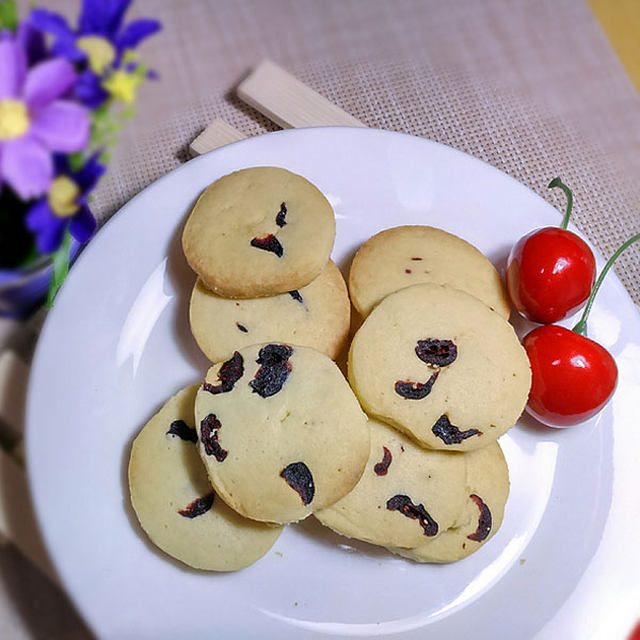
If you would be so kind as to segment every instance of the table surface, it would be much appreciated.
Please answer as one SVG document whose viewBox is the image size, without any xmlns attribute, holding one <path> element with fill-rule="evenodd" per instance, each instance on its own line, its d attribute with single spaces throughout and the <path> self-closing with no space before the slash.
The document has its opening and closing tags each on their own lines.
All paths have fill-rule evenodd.
<svg viewBox="0 0 640 640">
<path fill-rule="evenodd" d="M 640 227 L 640 97 L 594 14 L 584 0 L 542 0 L 538 2 L 512 2 L 508 0 L 266 0 L 137 0 L 132 14 L 160 18 L 165 30 L 144 46 L 145 57 L 162 77 L 142 90 L 137 117 L 124 132 L 108 173 L 95 194 L 95 213 L 103 222 L 134 194 L 187 159 L 187 145 L 214 117 L 221 117 L 248 136 L 278 128 L 232 95 L 233 86 L 258 62 L 268 57 L 369 126 L 411 133 L 441 142 L 471 154 L 508 173 L 563 210 L 563 198 L 547 190 L 548 181 L 557 174 L 575 190 L 574 222 L 605 257 Z M 12 547 L 0 548 L 0 638 L 60 638 L 82 640 L 92 638 L 64 594 L 29 565 Z M 635 302 L 640 304 L 640 249 L 634 246 L 620 259 L 617 272 Z M 632 74 L 628 45 L 619 44 L 625 35 L 601 0 L 589 0 Z M 44 3 L 71 16 L 77 4 L 69 0 Z"/>
</svg>

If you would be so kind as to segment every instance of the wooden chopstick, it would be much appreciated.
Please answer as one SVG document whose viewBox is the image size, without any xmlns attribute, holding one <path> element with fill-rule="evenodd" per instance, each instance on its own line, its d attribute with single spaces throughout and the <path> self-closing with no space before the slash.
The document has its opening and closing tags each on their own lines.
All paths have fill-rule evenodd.
<svg viewBox="0 0 640 640">
<path fill-rule="evenodd" d="M 328 126 L 342 126 L 365 127 L 366 125 L 306 85 L 289 73 L 268 59 L 259 64 L 237 88 L 238 97 L 264 115 L 284 128 L 294 128 Z"/>
<path fill-rule="evenodd" d="M 190 154 L 194 157 L 220 147 L 245 138 L 243 134 L 222 119 L 216 118 L 195 138 L 189 146 Z"/>
</svg>

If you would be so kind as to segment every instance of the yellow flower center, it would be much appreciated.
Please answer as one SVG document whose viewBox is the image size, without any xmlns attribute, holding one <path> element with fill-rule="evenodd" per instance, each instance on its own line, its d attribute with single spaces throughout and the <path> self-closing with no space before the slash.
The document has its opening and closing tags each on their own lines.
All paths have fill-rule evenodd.
<svg viewBox="0 0 640 640">
<path fill-rule="evenodd" d="M 88 62 L 91 69 L 96 74 L 101 75 L 105 70 L 115 59 L 115 50 L 111 43 L 105 38 L 98 36 L 84 36 L 76 39 L 76 46 L 88 56 Z"/>
<path fill-rule="evenodd" d="M 127 104 L 132 104 L 135 100 L 137 87 L 143 82 L 143 78 L 139 74 L 129 73 L 121 70 L 117 70 L 104 80 L 102 84 L 103 88 L 110 93 L 113 98 L 118 99 Z"/>
<path fill-rule="evenodd" d="M 29 130 L 29 117 L 26 105 L 22 101 L 11 99 L 0 100 L 0 140 L 9 140 L 21 137 Z"/>
<path fill-rule="evenodd" d="M 80 190 L 76 183 L 67 176 L 59 176 L 52 182 L 48 196 L 48 202 L 51 209 L 56 216 L 60 218 L 68 218 L 75 214 L 78 210 L 79 206 L 75 201 L 80 194 Z"/>
</svg>

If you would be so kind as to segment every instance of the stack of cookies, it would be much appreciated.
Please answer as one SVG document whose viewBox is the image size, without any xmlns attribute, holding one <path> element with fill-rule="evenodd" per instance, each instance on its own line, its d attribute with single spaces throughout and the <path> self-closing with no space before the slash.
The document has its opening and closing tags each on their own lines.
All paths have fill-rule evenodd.
<svg viewBox="0 0 640 640">
<path fill-rule="evenodd" d="M 191 297 L 190 326 L 198 345 L 213 363 L 203 384 L 180 391 L 143 427 L 132 448 L 129 470 L 131 500 L 142 527 L 159 549 L 195 568 L 223 571 L 243 568 L 267 553 L 284 526 L 312 515 L 338 533 L 382 546 L 417 562 L 448 562 L 467 556 L 490 538 L 501 524 L 509 486 L 508 469 L 496 439 L 515 423 L 526 402 L 530 381 L 528 359 L 508 321 L 509 307 L 499 275 L 483 255 L 463 240 L 431 227 L 401 227 L 381 232 L 362 246 L 352 264 L 349 281 L 351 301 L 364 320 L 350 344 L 347 381 L 334 362 L 348 340 L 351 303 L 339 269 L 329 259 L 335 236 L 335 218 L 328 200 L 307 180 L 281 168 L 257 167 L 227 175 L 206 189 L 195 205 L 183 232 L 183 250 L 198 278 Z"/>
<path fill-rule="evenodd" d="M 489 260 L 467 242 L 442 230 L 424 226 L 407 226 L 384 230 L 362 245 L 350 266 L 349 287 L 352 302 L 364 320 L 351 343 L 348 364 L 349 383 L 371 420 L 372 436 L 370 457 L 360 482 L 350 494 L 331 507 L 315 514 L 321 522 L 339 533 L 383 546 L 417 562 L 450 562 L 468 556 L 493 536 L 501 524 L 509 488 L 508 468 L 497 439 L 514 425 L 525 406 L 531 381 L 528 358 L 508 320 L 510 309 L 501 278 Z"/>
<path fill-rule="evenodd" d="M 199 276 L 192 294 L 190 309 L 190 321 L 192 332 L 201 349 L 212 362 L 225 361 L 237 348 L 274 340 L 312 347 L 334 359 L 343 348 L 348 335 L 350 319 L 350 304 L 346 286 L 338 267 L 329 260 L 335 237 L 335 219 L 331 205 L 320 191 L 304 178 L 283 169 L 268 167 L 260 167 L 238 171 L 219 180 L 206 189 L 197 202 L 186 224 L 183 235 L 183 247 L 188 263 Z"/>
</svg>

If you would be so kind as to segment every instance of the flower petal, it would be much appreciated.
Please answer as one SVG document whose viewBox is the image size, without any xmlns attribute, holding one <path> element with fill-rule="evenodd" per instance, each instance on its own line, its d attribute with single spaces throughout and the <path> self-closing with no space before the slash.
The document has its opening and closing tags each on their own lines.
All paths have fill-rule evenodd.
<svg viewBox="0 0 640 640">
<path fill-rule="evenodd" d="M 25 223 L 27 228 L 31 231 L 35 233 L 40 231 L 48 225 L 53 215 L 53 213 L 50 208 L 46 197 L 39 200 L 30 208 L 25 217 Z"/>
<path fill-rule="evenodd" d="M 76 74 L 70 62 L 61 58 L 55 58 L 36 65 L 28 72 L 24 88 L 24 99 L 32 110 L 40 110 L 65 93 L 74 83 L 76 79 Z"/>
<path fill-rule="evenodd" d="M 81 243 L 84 243 L 88 241 L 95 231 L 97 227 L 97 223 L 87 205 L 81 207 L 77 214 L 75 214 L 71 220 L 70 227 L 70 232 L 77 241 Z"/>
<path fill-rule="evenodd" d="M 62 241 L 67 221 L 54 215 L 49 206 L 45 197 L 34 204 L 30 209 L 25 218 L 26 227 L 36 235 L 36 245 L 40 253 L 46 254 L 52 253 L 58 249 Z"/>
<path fill-rule="evenodd" d="M 33 9 L 29 17 L 30 23 L 40 30 L 51 34 L 57 38 L 52 48 L 53 55 L 64 57 L 72 61 L 83 60 L 86 56 L 83 52 L 76 48 L 75 43 L 75 34 L 69 26 L 64 17 L 59 14 L 43 9 Z"/>
<path fill-rule="evenodd" d="M 116 47 L 120 52 L 124 49 L 133 49 L 139 45 L 142 40 L 157 32 L 161 29 L 161 22 L 151 19 L 139 19 L 133 21 L 127 25 L 116 39 Z"/>
<path fill-rule="evenodd" d="M 95 34 L 110 37 L 114 35 L 114 30 L 118 29 L 131 0 L 83 0 L 79 23 L 79 29 L 82 34 Z"/>
<path fill-rule="evenodd" d="M 116 0 L 111 3 L 111 8 L 108 25 L 108 32 L 113 39 L 121 27 L 124 16 L 128 9 L 131 3 L 131 0 Z"/>
<path fill-rule="evenodd" d="M 69 160 L 69 156 L 61 153 L 53 153 L 54 168 L 54 172 L 55 176 L 59 176 L 62 174 L 67 175 L 71 175 L 71 168 Z"/>
<path fill-rule="evenodd" d="M 3 175 L 4 179 L 24 201 L 41 195 L 46 192 L 53 178 L 53 162 L 50 154 L 43 144 L 29 134 L 20 138 L 3 143 L 2 164 L 0 171 Z"/>
<path fill-rule="evenodd" d="M 75 88 L 75 96 L 78 100 L 91 109 L 95 109 L 106 101 L 108 94 L 101 86 L 101 79 L 96 74 L 89 70 L 86 70 L 79 75 Z"/>
<path fill-rule="evenodd" d="M 37 28 L 58 37 L 73 36 L 73 33 L 66 20 L 63 16 L 57 13 L 40 8 L 36 8 L 31 11 L 29 18 L 30 23 Z"/>
<path fill-rule="evenodd" d="M 17 39 L 25 51 L 27 56 L 27 62 L 31 67 L 46 58 L 47 54 L 45 40 L 43 32 L 36 28 L 27 21 L 23 21 L 18 28 L 17 35 Z"/>
<path fill-rule="evenodd" d="M 93 189 L 106 170 L 104 166 L 97 161 L 101 152 L 96 152 L 91 156 L 80 170 L 73 175 L 73 179 L 80 188 L 83 194 L 85 195 Z"/>
<path fill-rule="evenodd" d="M 74 36 L 68 37 L 60 37 L 55 43 L 52 48 L 52 52 L 55 56 L 65 58 L 73 63 L 85 60 L 87 58 L 87 54 L 75 46 L 76 41 Z"/>
<path fill-rule="evenodd" d="M 26 57 L 22 48 L 17 42 L 7 39 L 0 42 L 0 68 L 2 72 L 0 75 L 0 99 L 17 97 L 26 73 Z"/>
<path fill-rule="evenodd" d="M 44 143 L 51 151 L 72 152 L 82 150 L 87 144 L 89 138 L 90 120 L 86 109 L 80 105 L 67 101 L 55 101 L 38 113 L 37 117 L 32 121 L 31 133 Z"/>
</svg>

